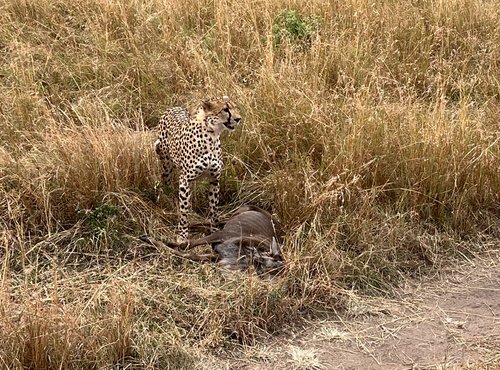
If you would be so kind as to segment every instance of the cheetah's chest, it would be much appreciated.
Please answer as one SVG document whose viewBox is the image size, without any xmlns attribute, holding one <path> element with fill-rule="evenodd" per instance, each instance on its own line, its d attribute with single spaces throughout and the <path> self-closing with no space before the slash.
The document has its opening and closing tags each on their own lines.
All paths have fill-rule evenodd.
<svg viewBox="0 0 500 370">
<path fill-rule="evenodd" d="M 193 177 L 197 177 L 203 174 L 208 174 L 220 171 L 222 163 L 219 139 L 215 140 L 208 136 L 203 136 L 194 140 L 191 138 L 187 144 L 183 146 L 184 150 L 181 166 L 186 171 Z"/>
</svg>

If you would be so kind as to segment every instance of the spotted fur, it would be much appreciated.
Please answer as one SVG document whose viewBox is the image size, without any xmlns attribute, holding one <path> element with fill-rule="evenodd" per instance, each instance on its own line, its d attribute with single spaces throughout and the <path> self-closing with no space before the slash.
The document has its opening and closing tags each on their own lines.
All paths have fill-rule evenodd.
<svg viewBox="0 0 500 370">
<path fill-rule="evenodd" d="M 160 119 L 159 126 L 159 137 L 155 143 L 155 150 L 162 164 L 163 169 L 162 178 L 165 183 L 170 183 L 173 167 L 177 168 L 180 172 L 179 179 L 179 241 L 187 241 L 188 233 L 188 221 L 187 216 L 191 208 L 191 182 L 203 175 L 209 176 L 209 219 L 213 226 L 218 222 L 217 206 L 219 201 L 219 194 L 220 188 L 219 181 L 223 164 L 221 155 L 220 136 L 221 132 L 225 130 L 234 131 L 241 119 L 237 108 L 227 96 L 220 98 L 213 98 L 203 101 L 192 118 L 186 108 L 176 107 L 167 110 Z"/>
</svg>

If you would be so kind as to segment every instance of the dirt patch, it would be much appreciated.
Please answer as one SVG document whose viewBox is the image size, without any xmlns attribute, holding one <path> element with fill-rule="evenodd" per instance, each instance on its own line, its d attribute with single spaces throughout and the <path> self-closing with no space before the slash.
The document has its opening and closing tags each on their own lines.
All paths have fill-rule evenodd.
<svg viewBox="0 0 500 370">
<path fill-rule="evenodd" d="M 263 369 L 366 369 L 489 368 L 500 368 L 500 254 L 492 251 L 483 257 L 446 271 L 427 281 L 413 282 L 401 290 L 397 299 L 389 299 L 360 297 L 353 294 L 350 303 L 349 315 L 337 316 L 325 321 L 314 321 L 305 323 L 302 330 L 292 329 L 261 346 L 249 347 L 243 350 L 243 358 L 223 363 L 219 362 L 217 368 Z"/>
</svg>

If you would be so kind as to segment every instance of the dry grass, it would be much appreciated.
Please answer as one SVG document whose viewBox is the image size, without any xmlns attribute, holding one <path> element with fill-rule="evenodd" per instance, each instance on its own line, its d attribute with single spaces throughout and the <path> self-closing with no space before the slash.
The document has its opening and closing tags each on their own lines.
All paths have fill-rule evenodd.
<svg viewBox="0 0 500 370">
<path fill-rule="evenodd" d="M 193 368 L 200 349 L 215 348 L 234 338 L 246 344 L 315 308 L 331 310 L 343 306 L 342 288 L 359 288 L 372 293 L 387 293 L 403 279 L 439 267 L 451 257 L 472 255 L 483 244 L 499 240 L 500 149 L 499 112 L 500 9 L 495 1 L 402 2 L 376 3 L 354 0 L 345 2 L 117 1 L 86 0 L 82 2 L 6 0 L 0 6 L 0 248 L 2 256 L 1 329 L 0 363 L 7 368 L 106 368 L 118 363 L 151 368 Z M 155 122 L 166 107 L 176 104 L 191 105 L 203 97 L 228 93 L 240 103 L 245 122 L 237 133 L 223 138 L 226 159 L 222 203 L 226 211 L 248 201 L 276 211 L 287 229 L 286 255 L 289 265 L 287 277 L 270 285 L 249 276 L 228 276 L 212 266 L 198 266 L 141 246 L 134 237 L 145 231 L 165 238 L 174 236 L 176 218 L 174 194 L 158 185 L 159 166 L 152 152 Z M 203 186 L 196 187 L 195 210 L 204 210 Z"/>
</svg>

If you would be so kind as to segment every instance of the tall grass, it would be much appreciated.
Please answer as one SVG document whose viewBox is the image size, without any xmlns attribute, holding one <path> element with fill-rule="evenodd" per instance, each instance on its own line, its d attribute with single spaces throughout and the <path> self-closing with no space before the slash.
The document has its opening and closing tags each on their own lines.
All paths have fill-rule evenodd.
<svg viewBox="0 0 500 370">
<path fill-rule="evenodd" d="M 109 1 L 87 0 L 78 2 L 6 0 L 0 6 L 0 236 L 2 264 L 0 363 L 7 368 L 104 368 L 118 364 L 154 368 L 194 367 L 202 350 L 235 340 L 248 343 L 309 311 L 340 308 L 344 305 L 343 287 L 384 295 L 406 278 L 440 266 L 451 257 L 467 255 L 498 242 L 500 191 L 500 69 L 500 9 L 495 1 L 470 0 L 441 2 L 291 1 Z M 287 276 L 269 285 L 249 276 L 230 276 L 211 266 L 197 266 L 139 244 L 135 237 L 144 231 L 165 238 L 174 237 L 176 220 L 175 194 L 160 185 L 159 166 L 152 150 L 158 116 L 170 105 L 194 106 L 203 97 L 229 94 L 240 104 L 244 122 L 238 132 L 224 137 L 225 169 L 221 201 L 224 212 L 249 201 L 274 211 L 287 229 Z M 206 208 L 204 187 L 196 185 L 195 208 L 200 213 Z"/>
</svg>

